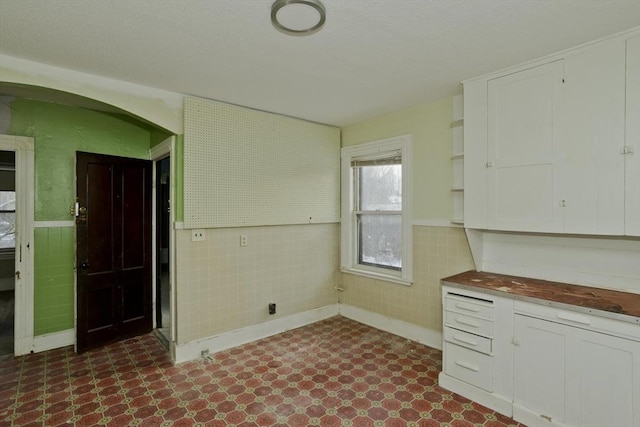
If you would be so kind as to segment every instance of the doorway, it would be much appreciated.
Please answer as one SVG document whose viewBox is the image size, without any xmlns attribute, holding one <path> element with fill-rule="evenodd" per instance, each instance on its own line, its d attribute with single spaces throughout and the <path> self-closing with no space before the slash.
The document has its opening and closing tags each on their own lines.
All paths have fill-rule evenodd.
<svg viewBox="0 0 640 427">
<path fill-rule="evenodd" d="M 153 326 L 152 309 L 151 253 L 152 209 L 152 165 L 151 161 L 78 152 L 76 160 L 77 192 L 78 202 L 76 214 L 77 264 L 77 351 L 80 352 L 122 339 L 151 331 Z"/>
<path fill-rule="evenodd" d="M 15 301 L 15 256 L 16 212 L 15 171 L 15 151 L 0 151 L 0 355 L 14 355 Z"/>
<path fill-rule="evenodd" d="M 171 222 L 170 199 L 171 195 L 170 156 L 168 156 L 156 161 L 155 193 L 156 207 L 156 327 L 164 344 L 167 348 L 171 340 L 171 272 L 170 255 L 171 248 L 170 244 Z"/>
</svg>

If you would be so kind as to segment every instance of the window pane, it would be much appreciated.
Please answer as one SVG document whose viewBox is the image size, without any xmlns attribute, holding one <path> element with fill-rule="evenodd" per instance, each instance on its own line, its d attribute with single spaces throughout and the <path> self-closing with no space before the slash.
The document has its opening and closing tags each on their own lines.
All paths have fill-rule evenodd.
<svg viewBox="0 0 640 427">
<path fill-rule="evenodd" d="M 401 211 L 402 207 L 402 165 L 381 165 L 373 166 L 359 167 L 360 175 L 360 201 L 359 210 L 365 210 L 374 211 L 378 210 L 387 211 Z"/>
<path fill-rule="evenodd" d="M 0 213 L 0 249 L 5 248 L 15 248 L 15 211 L 10 213 Z"/>
<path fill-rule="evenodd" d="M 15 210 L 15 191 L 0 191 L 0 211 Z"/>
<path fill-rule="evenodd" d="M 402 246 L 401 241 L 401 215 L 364 215 L 358 215 L 358 233 L 359 237 L 358 256 L 358 262 L 361 264 L 370 265 L 393 269 L 400 270 L 402 266 L 401 250 Z"/>
</svg>

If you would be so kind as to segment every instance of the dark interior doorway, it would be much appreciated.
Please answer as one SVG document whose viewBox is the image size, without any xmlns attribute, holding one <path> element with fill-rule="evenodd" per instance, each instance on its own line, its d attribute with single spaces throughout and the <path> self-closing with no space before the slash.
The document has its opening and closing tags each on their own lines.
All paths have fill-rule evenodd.
<svg viewBox="0 0 640 427">
<path fill-rule="evenodd" d="M 152 313 L 151 245 L 152 227 L 152 165 L 150 161 L 78 152 L 76 165 L 78 208 L 76 219 L 77 253 L 77 348 L 79 352 L 125 338 L 151 331 L 153 322 Z"/>
<path fill-rule="evenodd" d="M 15 166 L 15 151 L 0 151 L 0 355 L 9 355 L 14 354 L 15 301 L 15 241 L 16 219 Z"/>
<path fill-rule="evenodd" d="M 162 340 L 167 347 L 171 339 L 171 296 L 170 237 L 171 225 L 170 198 L 171 194 L 170 175 L 170 157 L 166 157 L 156 162 L 156 285 L 156 326 Z"/>
</svg>

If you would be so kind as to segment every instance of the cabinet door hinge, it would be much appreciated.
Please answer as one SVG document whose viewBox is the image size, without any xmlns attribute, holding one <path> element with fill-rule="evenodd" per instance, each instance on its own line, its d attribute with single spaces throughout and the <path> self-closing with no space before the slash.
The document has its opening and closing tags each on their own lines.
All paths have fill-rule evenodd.
<svg viewBox="0 0 640 427">
<path fill-rule="evenodd" d="M 620 154 L 625 155 L 634 153 L 634 147 L 632 146 L 623 146 L 621 149 Z"/>
<path fill-rule="evenodd" d="M 491 161 L 487 161 L 485 165 L 486 169 L 487 168 L 493 167 L 493 162 Z"/>
<path fill-rule="evenodd" d="M 512 337 L 511 341 L 512 345 L 517 346 L 521 345 L 520 344 L 519 340 L 516 337 Z"/>
<path fill-rule="evenodd" d="M 567 205 L 566 200 L 563 199 L 558 202 L 559 207 L 566 207 Z"/>
</svg>

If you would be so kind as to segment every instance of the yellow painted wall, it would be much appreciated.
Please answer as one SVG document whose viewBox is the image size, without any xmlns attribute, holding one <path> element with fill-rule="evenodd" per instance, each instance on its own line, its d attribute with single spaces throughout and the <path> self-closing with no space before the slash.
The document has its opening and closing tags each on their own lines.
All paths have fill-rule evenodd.
<svg viewBox="0 0 640 427">
<path fill-rule="evenodd" d="M 410 286 L 404 286 L 389 282 L 345 273 L 341 273 L 341 285 L 344 290 L 340 295 L 341 303 L 437 332 L 442 332 L 441 278 L 474 268 L 474 264 L 464 231 L 461 227 L 449 226 L 448 222 L 452 215 L 452 147 L 453 135 L 450 127 L 453 109 L 453 97 L 442 100 L 381 116 L 344 128 L 342 132 L 342 146 L 348 146 L 408 134 L 412 134 L 414 145 L 414 166 L 413 199 L 414 210 L 413 247 L 414 283 Z"/>
<path fill-rule="evenodd" d="M 415 220 L 438 219 L 436 220 L 450 219 L 452 215 L 452 164 L 450 159 L 452 151 L 452 132 L 450 126 L 452 118 L 453 97 L 377 117 L 343 128 L 342 133 L 342 147 L 409 134 L 413 136 L 414 152 L 413 171 L 414 175 L 413 214 Z"/>
</svg>

